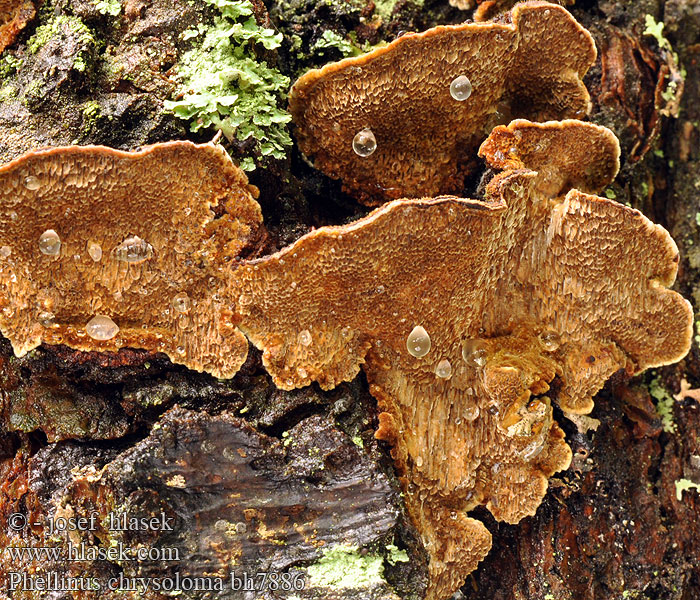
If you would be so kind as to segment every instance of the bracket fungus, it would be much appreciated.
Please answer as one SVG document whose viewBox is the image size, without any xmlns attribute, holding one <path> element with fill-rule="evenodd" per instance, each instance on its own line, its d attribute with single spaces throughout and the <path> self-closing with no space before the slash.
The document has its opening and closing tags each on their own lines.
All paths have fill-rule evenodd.
<svg viewBox="0 0 700 600">
<path fill-rule="evenodd" d="M 0 54 L 13 43 L 17 36 L 25 27 L 30 20 L 35 16 L 36 10 L 32 0 L 0 0 Z"/>
<path fill-rule="evenodd" d="M 476 150 L 494 126 L 517 117 L 541 120 L 584 116 L 589 109 L 589 95 L 581 79 L 596 58 L 595 46 L 589 33 L 562 7 L 546 2 L 533 1 L 517 4 L 510 15 L 511 23 L 473 23 L 436 27 L 420 34 L 405 34 L 390 44 L 359 57 L 349 58 L 306 73 L 292 87 L 289 100 L 299 146 L 321 171 L 343 181 L 343 188 L 371 206 L 390 199 L 460 192 Z"/>
<path fill-rule="evenodd" d="M 616 176 L 620 148 L 610 130 L 575 120 L 534 124 L 520 119 L 507 127 L 497 127 L 480 151 L 499 173 L 487 186 L 485 202 L 448 196 L 390 202 L 354 224 L 317 229 L 275 255 L 241 265 L 230 281 L 238 326 L 263 353 L 263 362 L 278 386 L 287 390 L 316 381 L 325 389 L 351 379 L 363 368 L 380 409 L 378 437 L 388 441 L 406 494 L 406 503 L 430 557 L 428 599 L 442 599 L 454 592 L 490 549 L 490 534 L 484 525 L 464 512 L 484 504 L 498 520 L 514 523 L 535 512 L 546 491 L 548 477 L 569 465 L 571 452 L 552 414 L 552 400 L 568 412 L 585 413 L 592 409 L 592 397 L 615 370 L 633 372 L 679 360 L 689 349 L 693 317 L 688 302 L 668 288 L 677 273 L 678 252 L 668 233 L 635 210 L 595 195 Z"/>
<path fill-rule="evenodd" d="M 71 147 L 32 151 L 0 168 L 0 330 L 11 342 L 18 357 L 43 343 L 67 345 L 78 350 L 114 351 L 124 346 L 165 352 L 175 362 L 222 377 L 234 375 L 245 359 L 248 343 L 230 322 L 230 310 L 218 292 L 224 285 L 227 263 L 237 258 L 256 234 L 263 218 L 256 200 L 257 191 L 219 145 L 171 142 L 152 146 L 137 152 L 124 152 L 102 147 Z"/>
</svg>

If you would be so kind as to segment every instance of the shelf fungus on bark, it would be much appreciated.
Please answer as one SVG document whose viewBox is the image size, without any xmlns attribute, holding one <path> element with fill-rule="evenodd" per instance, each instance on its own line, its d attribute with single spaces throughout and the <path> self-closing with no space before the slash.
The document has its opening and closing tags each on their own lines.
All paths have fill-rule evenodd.
<svg viewBox="0 0 700 600">
<path fill-rule="evenodd" d="M 222 377 L 234 375 L 245 359 L 248 343 L 230 321 L 231 312 L 218 290 L 223 287 L 226 267 L 254 240 L 263 219 L 256 199 L 257 191 L 219 145 L 170 142 L 151 146 L 137 152 L 125 152 L 103 147 L 67 147 L 33 151 L 0 168 L 0 330 L 11 342 L 18 357 L 43 343 L 67 345 L 78 350 L 115 351 L 122 347 L 142 348 L 165 353 L 175 362 Z"/>
<path fill-rule="evenodd" d="M 505 169 L 488 184 L 485 202 L 448 196 L 390 202 L 355 224 L 317 229 L 275 255 L 240 266 L 230 279 L 240 328 L 263 353 L 263 361 L 278 386 L 287 390 L 317 381 L 324 389 L 353 378 L 362 366 L 381 411 L 377 436 L 388 441 L 405 490 L 407 506 L 430 556 L 429 600 L 446 598 L 457 589 L 490 549 L 490 534 L 482 523 L 464 512 L 484 503 L 497 519 L 512 523 L 534 513 L 544 496 L 549 475 L 568 466 L 572 454 L 552 416 L 551 396 L 567 412 L 584 413 L 592 409 L 592 396 L 612 373 L 621 368 L 631 373 L 680 359 L 689 349 L 693 322 L 689 303 L 667 288 L 674 280 L 678 262 L 677 248 L 666 231 L 629 207 L 594 195 L 615 178 L 620 148 L 610 130 L 578 121 L 532 123 L 520 120 L 495 130 L 480 150 L 494 168 Z M 556 395 L 549 391 L 556 377 Z"/>
<path fill-rule="evenodd" d="M 321 171 L 343 182 L 344 189 L 366 204 L 375 205 L 389 199 L 461 192 L 466 175 L 475 167 L 474 153 L 493 127 L 521 116 L 535 121 L 585 116 L 589 107 L 589 96 L 581 79 L 597 57 L 592 38 L 562 6 L 535 1 L 518 4 L 509 15 L 512 22 L 466 24 L 436 27 L 420 34 L 406 34 L 385 47 L 308 72 L 295 83 L 290 94 L 290 110 L 293 115 L 299 147 Z M 374 141 L 371 152 L 358 152 L 356 140 L 370 138 Z M 470 93 L 453 94 L 456 80 L 467 80 Z"/>
<path fill-rule="evenodd" d="M 17 36 L 34 16 L 36 12 L 35 6 L 33 0 L 0 0 L 0 53 L 14 42 Z"/>
</svg>

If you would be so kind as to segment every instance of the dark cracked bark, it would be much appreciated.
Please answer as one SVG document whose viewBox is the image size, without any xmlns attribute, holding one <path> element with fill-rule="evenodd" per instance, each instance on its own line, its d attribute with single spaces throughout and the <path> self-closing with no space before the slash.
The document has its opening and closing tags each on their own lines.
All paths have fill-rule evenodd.
<svg viewBox="0 0 700 600">
<path fill-rule="evenodd" d="M 425 587 L 425 555 L 411 524 L 404 518 L 400 493 L 387 447 L 375 442 L 376 407 L 363 376 L 328 393 L 313 386 L 289 393 L 274 388 L 254 351 L 236 378 L 224 382 L 174 366 L 164 356 L 126 349 L 114 355 L 82 354 L 63 347 L 42 347 L 18 360 L 4 340 L 0 347 L 0 547 L 90 543 L 103 547 L 176 548 L 181 559 L 176 568 L 165 561 L 85 560 L 80 562 L 0 558 L 0 578 L 19 571 L 99 578 L 229 574 L 230 570 L 278 572 L 301 577 L 334 544 L 353 544 L 364 567 L 376 560 L 384 566 L 383 582 L 366 588 L 307 589 L 293 592 L 303 598 L 420 598 Z M 700 482 L 700 412 L 696 395 L 670 396 L 700 386 L 700 359 L 697 341 L 684 361 L 631 380 L 616 376 L 597 397 L 593 417 L 601 422 L 597 430 L 581 432 L 561 414 L 556 415 L 575 454 L 571 468 L 555 477 L 537 515 L 513 526 L 495 522 L 484 509 L 477 512 L 495 536 L 492 551 L 457 596 L 478 600 L 543 600 L 635 598 L 682 600 L 700 599 L 700 498 L 692 488 L 677 496 L 677 481 Z M 87 0 L 47 0 L 0 58 L 0 158 L 5 162 L 39 146 L 100 143 L 123 149 L 176 138 L 209 139 L 211 131 L 194 134 L 161 107 L 175 88 L 171 68 L 189 45 L 178 35 L 213 15 L 202 3 L 129 0 L 115 19 Z M 676 289 L 700 306 L 700 124 L 700 5 L 694 0 L 582 0 L 570 9 L 595 37 L 600 57 L 585 80 L 594 102 L 590 120 L 611 128 L 622 141 L 622 170 L 607 194 L 638 208 L 671 231 L 682 256 Z M 286 34 L 279 52 L 257 52 L 289 76 L 340 56 L 339 49 L 312 50 L 327 29 L 369 43 L 471 16 L 442 2 L 399 0 L 383 20 L 374 18 L 374 2 L 279 2 L 254 3 L 257 20 Z M 280 249 L 313 227 L 346 222 L 365 212 L 293 152 L 290 161 L 264 160 L 250 178 L 259 187 L 268 235 L 262 254 Z M 110 511 L 144 518 L 165 515 L 175 529 L 122 533 L 103 528 L 46 538 L 48 518 L 106 516 Z M 27 43 L 56 15 L 64 17 L 34 52 Z M 648 16 L 661 23 L 672 50 L 644 32 Z M 125 597 L 105 591 L 56 595 L 51 598 Z M 16 512 L 36 524 L 13 531 L 7 519 Z M 230 590 L 221 595 L 234 598 L 290 596 L 269 590 L 257 596 Z M 0 597 L 40 598 L 41 592 L 0 591 Z M 227 148 L 236 159 L 251 149 L 235 140 Z M 668 85 L 681 74 L 685 70 L 683 95 Z M 408 562 L 396 561 L 392 543 L 407 551 Z M 132 597 L 165 598 L 152 590 Z"/>
</svg>

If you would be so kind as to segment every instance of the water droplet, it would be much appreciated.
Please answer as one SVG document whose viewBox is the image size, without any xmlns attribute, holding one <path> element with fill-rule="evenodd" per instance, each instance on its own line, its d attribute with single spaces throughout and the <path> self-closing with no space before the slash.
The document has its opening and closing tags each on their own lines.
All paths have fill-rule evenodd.
<svg viewBox="0 0 700 600">
<path fill-rule="evenodd" d="M 26 188 L 33 191 L 38 189 L 40 187 L 40 183 L 39 179 L 35 176 L 27 176 L 25 179 L 24 183 Z"/>
<path fill-rule="evenodd" d="M 443 379 L 449 379 L 452 374 L 452 367 L 448 359 L 442 359 L 438 364 L 436 368 L 435 372 L 437 376 Z"/>
<path fill-rule="evenodd" d="M 173 297 L 172 302 L 173 309 L 178 313 L 186 313 L 190 310 L 191 306 L 191 301 L 187 294 L 181 293 Z"/>
<path fill-rule="evenodd" d="M 113 253 L 115 260 L 136 264 L 141 263 L 153 257 L 153 249 L 151 245 L 144 240 L 137 236 L 131 236 L 126 239 L 114 249 Z"/>
<path fill-rule="evenodd" d="M 463 359 L 471 366 L 476 368 L 483 367 L 487 361 L 487 352 L 485 344 L 481 339 L 468 339 L 463 342 L 462 353 Z"/>
<path fill-rule="evenodd" d="M 0 258 L 6 258 L 10 256 L 11 254 L 11 249 L 9 246 L 5 245 L 1 247 L 0 248 Z"/>
<path fill-rule="evenodd" d="M 89 255 L 94 262 L 99 262 L 102 257 L 102 249 L 100 244 L 92 241 L 88 243 L 87 250 Z"/>
<path fill-rule="evenodd" d="M 306 370 L 302 367 L 297 367 L 297 374 L 298 374 L 300 378 L 304 379 L 306 378 L 308 374 Z"/>
<path fill-rule="evenodd" d="M 39 249 L 43 254 L 51 256 L 56 256 L 60 254 L 61 241 L 56 231 L 50 229 L 42 233 L 39 239 Z"/>
<path fill-rule="evenodd" d="M 183 346 L 179 346 L 176 348 L 176 352 L 181 355 L 185 353 L 185 349 Z"/>
<path fill-rule="evenodd" d="M 478 406 L 474 406 L 466 409 L 465 410 L 463 414 L 464 418 L 468 421 L 474 421 L 479 415 L 480 411 Z"/>
<path fill-rule="evenodd" d="M 346 325 L 341 331 L 341 333 L 342 337 L 347 339 L 348 338 L 351 336 L 352 331 L 349 326 L 348 328 Z"/>
<path fill-rule="evenodd" d="M 420 468 L 423 464 L 423 459 L 421 456 L 417 456 L 415 460 L 415 462 L 416 466 Z"/>
<path fill-rule="evenodd" d="M 469 98 L 472 92 L 472 84 L 466 75 L 460 75 L 453 80 L 450 85 L 450 93 L 453 99 L 459 101 L 463 101 Z"/>
<path fill-rule="evenodd" d="M 55 315 L 48 311 L 43 311 L 38 314 L 39 323 L 44 327 L 50 327 L 54 323 Z"/>
<path fill-rule="evenodd" d="M 455 424 L 458 426 L 462 424 L 462 419 L 458 417 L 456 418 L 455 419 Z"/>
<path fill-rule="evenodd" d="M 306 329 L 301 331 L 298 335 L 298 340 L 301 345 L 305 346 L 309 346 L 312 342 L 312 337 L 311 333 L 307 330 Z"/>
<path fill-rule="evenodd" d="M 409 354 L 417 358 L 422 358 L 428 353 L 431 347 L 431 341 L 429 336 L 425 329 L 419 325 L 412 330 L 407 339 L 407 347 Z"/>
<path fill-rule="evenodd" d="M 370 128 L 365 128 L 358 132 L 353 139 L 352 146 L 355 153 L 362 157 L 368 157 L 376 151 L 377 144 L 375 136 Z"/>
<path fill-rule="evenodd" d="M 561 343 L 560 337 L 556 332 L 551 330 L 548 330 L 541 333 L 538 338 L 543 348 L 548 352 L 554 352 L 560 347 Z"/>
<path fill-rule="evenodd" d="M 96 315 L 86 324 L 86 333 L 92 338 L 96 340 L 108 340 L 116 336 L 119 331 L 119 327 L 108 316 L 102 315 Z"/>
</svg>

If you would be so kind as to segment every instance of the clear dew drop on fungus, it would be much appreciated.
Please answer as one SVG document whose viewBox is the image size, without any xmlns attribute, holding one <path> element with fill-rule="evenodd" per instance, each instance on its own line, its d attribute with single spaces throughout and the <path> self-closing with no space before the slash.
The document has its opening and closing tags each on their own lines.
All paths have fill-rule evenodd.
<svg viewBox="0 0 700 600">
<path fill-rule="evenodd" d="M 462 351 L 462 357 L 469 365 L 476 368 L 483 367 L 487 361 L 487 352 L 486 347 L 483 341 L 479 339 L 468 339 L 463 342 Z"/>
<path fill-rule="evenodd" d="M 450 85 L 450 93 L 453 99 L 461 102 L 467 100 L 470 96 L 472 92 L 472 84 L 466 75 L 460 75 L 453 80 Z"/>
<path fill-rule="evenodd" d="M 153 257 L 153 248 L 149 243 L 137 236 L 131 236 L 126 239 L 114 249 L 113 253 L 116 260 L 134 264 L 141 263 Z"/>
<path fill-rule="evenodd" d="M 47 311 L 43 311 L 38 314 L 39 323 L 44 327 L 49 327 L 54 324 L 55 316 L 52 312 Z"/>
<path fill-rule="evenodd" d="M 312 335 L 308 330 L 304 329 L 298 335 L 298 340 L 301 345 L 307 347 L 311 344 L 312 340 Z"/>
<path fill-rule="evenodd" d="M 556 332 L 551 330 L 548 330 L 541 333 L 538 337 L 541 344 L 545 351 L 550 352 L 554 352 L 560 347 L 561 343 L 560 337 Z"/>
<path fill-rule="evenodd" d="M 374 133 L 368 128 L 364 128 L 354 136 L 352 143 L 353 151 L 358 155 L 362 157 L 367 157 L 374 153 L 377 147 L 377 142 Z"/>
<path fill-rule="evenodd" d="M 407 341 L 407 347 L 409 354 L 417 358 L 422 358 L 429 353 L 431 346 L 431 341 L 429 336 L 425 329 L 419 325 L 414 327 L 408 336 Z"/>
<path fill-rule="evenodd" d="M 190 299 L 187 294 L 181 293 L 174 296 L 171 303 L 173 308 L 176 313 L 187 313 L 191 307 L 191 303 Z"/>
<path fill-rule="evenodd" d="M 39 248 L 42 253 L 49 256 L 56 256 L 60 254 L 61 242 L 59 235 L 52 229 L 48 229 L 42 233 L 39 239 Z"/>
<path fill-rule="evenodd" d="M 10 246 L 5 245 L 1 247 L 0 248 L 0 258 L 8 258 L 11 254 L 11 250 Z"/>
<path fill-rule="evenodd" d="M 94 262 L 99 262 L 102 257 L 102 248 L 98 243 L 94 242 L 89 242 L 87 248 L 88 253 L 91 258 Z"/>
<path fill-rule="evenodd" d="M 25 178 L 24 183 L 27 189 L 32 191 L 37 190 L 40 186 L 40 181 L 36 176 L 30 175 Z"/>
<path fill-rule="evenodd" d="M 119 331 L 119 328 L 110 317 L 103 315 L 95 315 L 86 325 L 86 332 L 92 339 L 103 341 L 111 339 L 116 336 Z"/>
<path fill-rule="evenodd" d="M 435 371 L 436 375 L 440 378 L 445 379 L 449 379 L 452 374 L 452 367 L 450 362 L 446 359 L 442 359 L 437 365 Z"/>
</svg>

